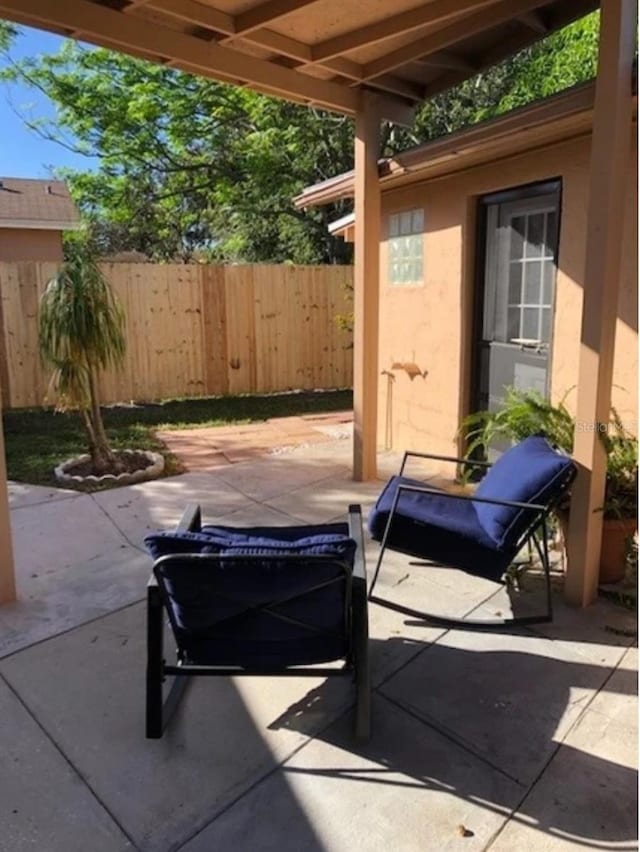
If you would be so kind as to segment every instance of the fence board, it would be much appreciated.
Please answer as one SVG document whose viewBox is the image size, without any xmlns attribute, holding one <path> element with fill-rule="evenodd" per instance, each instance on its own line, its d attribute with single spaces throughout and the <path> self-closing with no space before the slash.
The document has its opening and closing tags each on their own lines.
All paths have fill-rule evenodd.
<svg viewBox="0 0 640 852">
<path fill-rule="evenodd" d="M 106 371 L 99 380 L 103 403 L 110 403 L 208 395 L 283 391 L 293 389 L 350 387 L 352 383 L 351 335 L 338 329 L 334 317 L 351 309 L 345 297 L 344 283 L 352 280 L 352 267 L 312 267 L 265 265 L 236 266 L 103 263 L 103 271 L 121 301 L 126 315 L 127 351 L 123 371 Z M 49 374 L 39 361 L 37 334 L 37 301 L 57 265 L 50 263 L 0 263 L 0 385 L 5 408 L 36 406 L 44 403 Z"/>
<path fill-rule="evenodd" d="M 204 264 L 201 268 L 201 313 L 203 348 L 203 359 L 205 390 L 206 395 L 229 394 L 226 297 L 225 284 L 225 267 Z"/>
</svg>

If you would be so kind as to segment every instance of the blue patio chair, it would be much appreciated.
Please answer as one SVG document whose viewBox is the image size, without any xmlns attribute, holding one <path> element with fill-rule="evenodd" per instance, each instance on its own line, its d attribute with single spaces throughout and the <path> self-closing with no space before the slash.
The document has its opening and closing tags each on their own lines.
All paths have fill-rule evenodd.
<svg viewBox="0 0 640 852">
<path fill-rule="evenodd" d="M 240 675 L 273 676 L 353 676 L 356 688 L 356 737 L 368 740 L 370 726 L 367 597 L 367 587 L 360 506 L 351 505 L 348 522 L 315 526 L 241 528 L 202 526 L 199 506 L 188 507 L 175 531 L 148 535 L 144 541 L 155 562 L 147 591 L 147 628 L 146 736 L 160 739 L 190 676 Z M 176 644 L 177 663 L 168 665 L 163 656 L 163 615 L 166 611 Z M 163 683 L 168 675 L 174 678 L 167 697 L 163 699 Z M 342 667 L 322 665 L 342 659 Z"/>
<path fill-rule="evenodd" d="M 373 538 L 382 544 L 369 595 L 370 601 L 440 626 L 473 629 L 498 629 L 508 625 L 523 625 L 552 621 L 550 569 L 547 538 L 549 514 L 565 496 L 576 474 L 576 468 L 571 458 L 552 447 L 543 436 L 533 436 L 510 448 L 494 464 L 413 452 L 405 452 L 399 475 L 392 477 L 386 485 L 369 518 L 369 529 Z M 546 598 L 546 611 L 540 614 L 495 620 L 453 619 L 404 606 L 374 594 L 384 555 L 389 548 L 421 559 L 418 565 L 437 565 L 456 568 L 468 573 L 498 582 L 527 543 L 535 547 L 544 569 Z M 403 475 L 407 460 L 413 456 L 458 464 L 471 464 L 488 470 L 473 494 L 454 493 L 440 490 Z"/>
</svg>

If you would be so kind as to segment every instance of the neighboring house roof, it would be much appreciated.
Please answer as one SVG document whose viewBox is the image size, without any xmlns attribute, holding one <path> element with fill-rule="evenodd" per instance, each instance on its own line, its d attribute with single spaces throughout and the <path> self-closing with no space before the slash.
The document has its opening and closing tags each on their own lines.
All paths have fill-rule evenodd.
<svg viewBox="0 0 640 852">
<path fill-rule="evenodd" d="M 418 180 L 428 180 L 485 163 L 498 161 L 516 154 L 547 146 L 564 140 L 589 134 L 592 127 L 595 81 L 589 81 L 558 94 L 517 109 L 496 118 L 474 125 L 440 138 L 432 140 L 392 157 L 379 161 L 379 172 L 382 192 Z M 319 206 L 354 196 L 354 172 L 350 171 L 306 188 L 294 201 L 297 208 Z"/>
<path fill-rule="evenodd" d="M 0 228 L 61 230 L 76 229 L 80 227 L 80 216 L 65 183 L 61 181 L 0 177 Z"/>
<path fill-rule="evenodd" d="M 355 213 L 353 212 L 344 216 L 339 219 L 329 223 L 328 228 L 329 233 L 333 236 L 341 237 L 346 240 L 352 242 L 355 237 Z"/>
</svg>

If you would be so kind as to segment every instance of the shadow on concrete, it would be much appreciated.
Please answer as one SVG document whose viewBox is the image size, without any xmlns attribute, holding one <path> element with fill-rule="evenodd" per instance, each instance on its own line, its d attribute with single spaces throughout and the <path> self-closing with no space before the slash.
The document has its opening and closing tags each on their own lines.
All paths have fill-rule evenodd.
<svg viewBox="0 0 640 852">
<path fill-rule="evenodd" d="M 348 779 L 358 783 L 441 789 L 509 818 L 515 823 L 552 837 L 571 840 L 586 848 L 629 850 L 637 848 L 637 771 L 574 745 L 572 736 L 591 697 L 600 690 L 631 696 L 637 694 L 637 672 L 617 669 L 614 689 L 609 678 L 610 669 L 575 659 L 562 660 L 520 651 L 474 650 L 440 644 L 427 645 L 398 637 L 371 643 L 372 658 L 387 651 L 387 644 L 414 645 L 418 650 L 403 669 L 393 674 L 375 691 L 372 741 L 360 747 L 353 740 L 351 712 L 316 737 L 320 740 L 363 758 L 362 770 L 353 767 L 353 760 L 332 767 L 284 766 L 285 772 Z M 406 743 L 390 723 L 389 717 L 419 719 L 434 735 L 450 741 L 450 760 L 428 761 L 428 751 L 420 742 Z M 323 707 L 325 684 L 321 685 L 271 723 L 270 728 L 298 729 L 307 711 Z M 460 772 L 459 764 L 470 755 L 485 764 L 486 774 L 496 771 L 517 783 L 520 791 L 514 806 L 511 792 L 495 796 L 504 788 L 485 780 L 483 774 Z M 583 744 L 597 752 L 599 742 L 586 731 Z M 627 743 L 628 754 L 636 753 L 634 743 Z M 606 721 L 599 712 L 590 715 Z"/>
</svg>

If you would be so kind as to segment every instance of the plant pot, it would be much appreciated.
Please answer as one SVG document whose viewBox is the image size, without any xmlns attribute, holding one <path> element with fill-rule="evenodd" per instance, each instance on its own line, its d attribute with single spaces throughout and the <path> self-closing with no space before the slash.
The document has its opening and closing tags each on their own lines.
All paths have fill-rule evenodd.
<svg viewBox="0 0 640 852">
<path fill-rule="evenodd" d="M 603 523 L 603 529 L 601 550 L 599 584 L 616 583 L 623 579 L 625 575 L 626 565 L 626 556 L 627 540 L 635 533 L 637 526 L 637 518 L 629 518 L 625 519 L 605 519 Z"/>
</svg>

